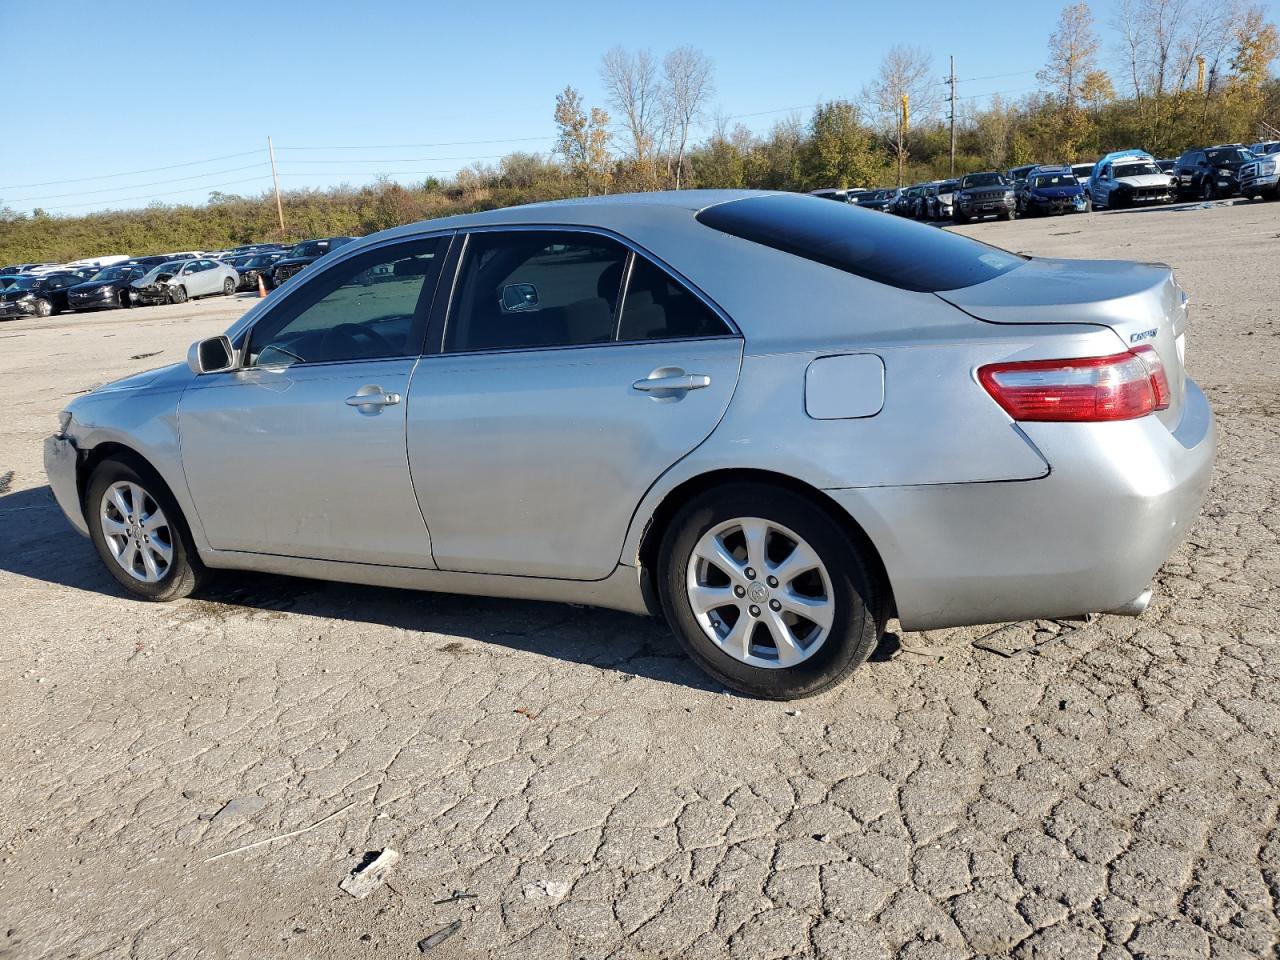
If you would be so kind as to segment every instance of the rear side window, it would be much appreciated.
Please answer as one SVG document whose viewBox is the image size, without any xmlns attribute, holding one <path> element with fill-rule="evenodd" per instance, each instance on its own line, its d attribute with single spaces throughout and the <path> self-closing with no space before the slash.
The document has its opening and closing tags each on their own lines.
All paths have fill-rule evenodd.
<svg viewBox="0 0 1280 960">
<path fill-rule="evenodd" d="M 813 198 L 796 195 L 768 195 L 723 203 L 701 210 L 696 219 L 706 226 L 896 288 L 919 292 L 951 290 L 982 283 L 1018 267 L 1026 258 L 942 229 L 930 227 L 849 205 L 819 203 Z"/>
<path fill-rule="evenodd" d="M 619 325 L 618 339 L 624 341 L 704 337 L 727 335 L 732 332 L 721 318 L 691 292 L 646 258 L 635 255 Z"/>
</svg>

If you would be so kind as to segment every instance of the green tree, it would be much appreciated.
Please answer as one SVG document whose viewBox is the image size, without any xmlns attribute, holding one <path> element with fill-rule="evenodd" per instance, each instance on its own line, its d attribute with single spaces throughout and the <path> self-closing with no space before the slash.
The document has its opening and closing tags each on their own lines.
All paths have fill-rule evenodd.
<svg viewBox="0 0 1280 960">
<path fill-rule="evenodd" d="M 869 185 L 881 171 L 882 164 L 875 158 L 870 131 L 863 126 L 857 107 L 848 101 L 838 100 L 819 105 L 810 123 L 808 139 L 802 150 L 801 167 L 805 185 L 811 189 L 825 186 L 846 187 Z"/>
</svg>

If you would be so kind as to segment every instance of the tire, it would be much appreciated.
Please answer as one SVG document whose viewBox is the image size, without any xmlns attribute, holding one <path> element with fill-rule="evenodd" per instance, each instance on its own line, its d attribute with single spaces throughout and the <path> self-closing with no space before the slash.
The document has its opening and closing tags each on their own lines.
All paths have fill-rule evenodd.
<svg viewBox="0 0 1280 960">
<path fill-rule="evenodd" d="M 1084 202 L 1084 210 L 1081 212 L 1087 213 L 1091 213 L 1093 210 L 1092 197 L 1086 194 Z"/>
<path fill-rule="evenodd" d="M 236 282 L 229 277 L 224 279 L 223 288 L 223 295 L 228 297 L 233 296 L 236 290 Z"/>
<path fill-rule="evenodd" d="M 959 213 L 955 213 L 953 216 L 953 223 L 962 225 L 969 223 L 969 216 Z"/>
<path fill-rule="evenodd" d="M 35 302 L 35 316 L 38 318 L 46 318 L 54 314 L 54 310 L 52 304 L 49 300 L 41 298 Z"/>
<path fill-rule="evenodd" d="M 121 290 L 118 294 L 118 306 L 122 309 L 127 309 L 132 307 L 132 302 L 127 291 Z"/>
<path fill-rule="evenodd" d="M 169 293 L 170 304 L 181 304 L 186 302 L 188 298 L 187 292 L 184 286 L 179 285 L 175 287 L 171 287 Z"/>
<path fill-rule="evenodd" d="M 888 593 L 860 545 L 855 544 L 826 510 L 795 492 L 761 483 L 743 482 L 717 487 L 696 497 L 679 510 L 665 531 L 658 559 L 659 590 L 666 618 L 684 649 L 698 666 L 724 685 L 745 694 L 766 699 L 784 700 L 815 695 L 837 684 L 868 658 L 884 632 Z M 821 565 L 786 580 L 786 561 L 803 543 Z M 769 530 L 761 539 L 765 570 L 754 570 L 743 533 L 747 527 Z M 784 604 L 822 611 L 814 615 L 830 621 L 827 628 L 788 611 Z M 725 601 L 695 612 L 690 592 L 721 598 Z M 789 643 L 779 644 L 774 638 L 778 629 L 788 631 Z M 798 659 L 792 665 L 780 665 L 785 651 Z M 721 568 L 734 561 L 736 581 Z M 766 571 L 776 570 L 786 582 L 766 577 Z M 723 550 L 710 550 L 708 543 L 718 544 Z M 725 558 L 710 562 L 698 556 Z M 728 553 L 731 544 L 740 557 Z M 737 646 L 737 656 L 726 651 Z"/>
<path fill-rule="evenodd" d="M 188 596 L 207 579 L 208 574 L 195 549 L 186 522 L 168 488 L 158 474 L 139 458 L 123 454 L 106 458 L 96 466 L 89 480 L 84 499 L 84 512 L 94 546 L 101 560 L 119 584 L 133 596 L 149 601 L 164 602 Z M 139 526 L 134 533 L 152 538 L 147 544 L 132 540 L 134 576 L 125 569 L 125 561 L 116 559 L 118 553 L 127 558 L 131 540 L 129 516 L 117 504 L 141 500 L 141 510 L 134 504 L 133 517 L 160 517 L 164 523 L 144 533 Z M 112 500 L 109 507 L 104 501 L 114 489 L 120 490 L 121 486 L 142 492 L 141 497 L 125 494 L 123 501 Z M 160 572 L 163 549 L 167 544 L 169 559 L 164 563 L 162 575 L 149 579 L 150 574 Z M 114 530 L 127 532 L 108 533 L 107 526 L 118 517 Z M 151 556 L 150 564 L 144 562 L 144 550 Z"/>
<path fill-rule="evenodd" d="M 1216 199 L 1217 192 L 1215 185 L 1211 179 L 1204 179 L 1201 185 L 1201 199 L 1207 202 Z"/>
<path fill-rule="evenodd" d="M 998 213 L 998 220 L 1009 222 L 1016 218 L 1013 210 L 1006 210 Z"/>
</svg>

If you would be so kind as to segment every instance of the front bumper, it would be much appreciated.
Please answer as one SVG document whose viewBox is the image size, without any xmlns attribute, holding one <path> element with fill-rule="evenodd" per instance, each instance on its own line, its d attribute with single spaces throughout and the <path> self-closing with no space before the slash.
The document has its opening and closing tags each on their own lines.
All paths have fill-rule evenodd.
<svg viewBox="0 0 1280 960">
<path fill-rule="evenodd" d="M 153 288 L 140 289 L 133 287 L 130 291 L 131 302 L 147 305 L 171 302 L 167 289 Z"/>
<path fill-rule="evenodd" d="M 90 536 L 81 502 L 77 474 L 79 452 L 73 442 L 68 438 L 57 436 L 46 437 L 44 445 L 44 464 L 49 483 L 56 500 L 73 527 L 84 536 Z"/>
<path fill-rule="evenodd" d="M 1253 177 L 1241 181 L 1241 194 L 1275 192 L 1280 185 L 1280 173 Z"/>
<path fill-rule="evenodd" d="M 0 302 L 0 319 L 13 319 L 28 316 L 34 316 L 35 312 L 34 303 L 26 303 L 15 301 L 10 301 L 6 302 Z"/>
<path fill-rule="evenodd" d="M 1019 425 L 1052 466 L 1049 474 L 1039 480 L 827 490 L 862 526 L 882 556 L 903 629 L 914 630 L 1070 616 L 1117 609 L 1139 595 L 1186 534 L 1199 512 L 1210 486 L 1217 434 L 1209 404 L 1197 385 L 1188 378 L 1181 421 L 1173 433 L 1154 416 L 1108 424 L 1031 423 Z"/>
<path fill-rule="evenodd" d="M 119 306 L 118 296 L 114 291 L 109 294 L 85 297 L 68 296 L 68 303 L 69 308 L 76 311 L 82 311 L 114 308 Z"/>
<path fill-rule="evenodd" d="M 979 216 L 997 213 L 1013 211 L 1016 207 L 1016 201 L 1013 197 L 1005 199 L 981 200 L 970 200 L 960 202 L 956 209 L 962 214 L 970 216 Z"/>
</svg>

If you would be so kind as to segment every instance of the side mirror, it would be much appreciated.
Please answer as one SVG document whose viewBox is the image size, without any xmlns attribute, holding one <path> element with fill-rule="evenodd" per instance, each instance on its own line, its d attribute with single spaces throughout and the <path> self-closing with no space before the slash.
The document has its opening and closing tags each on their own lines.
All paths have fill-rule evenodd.
<svg viewBox="0 0 1280 960">
<path fill-rule="evenodd" d="M 529 283 L 515 283 L 504 286 L 501 301 L 502 308 L 508 313 L 527 312 L 537 309 L 539 301 L 536 287 Z"/>
<path fill-rule="evenodd" d="M 195 342 L 189 349 L 187 357 L 188 366 L 196 375 L 232 370 L 236 365 L 236 355 L 230 339 L 225 334 Z"/>
</svg>

